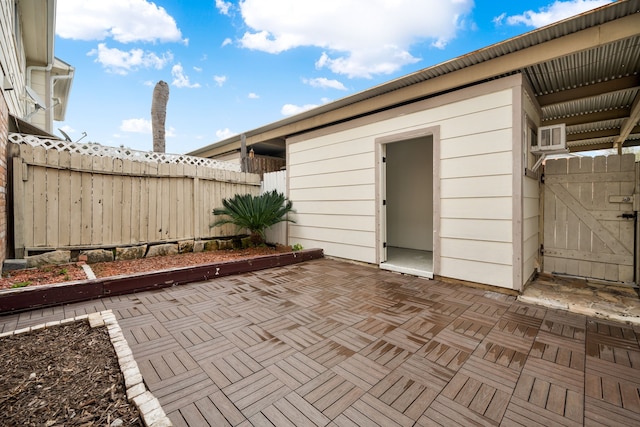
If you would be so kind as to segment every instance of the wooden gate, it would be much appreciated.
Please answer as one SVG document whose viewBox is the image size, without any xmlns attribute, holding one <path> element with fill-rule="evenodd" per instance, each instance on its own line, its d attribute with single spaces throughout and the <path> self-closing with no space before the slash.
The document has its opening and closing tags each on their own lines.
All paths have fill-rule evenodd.
<svg viewBox="0 0 640 427">
<path fill-rule="evenodd" d="M 638 205 L 640 188 L 634 154 L 629 154 L 621 156 L 575 157 L 564 159 L 548 160 L 545 164 L 543 210 L 544 231 L 543 250 L 543 272 L 565 274 L 617 282 L 632 283 L 638 281 L 635 271 L 637 255 L 636 242 Z"/>
</svg>

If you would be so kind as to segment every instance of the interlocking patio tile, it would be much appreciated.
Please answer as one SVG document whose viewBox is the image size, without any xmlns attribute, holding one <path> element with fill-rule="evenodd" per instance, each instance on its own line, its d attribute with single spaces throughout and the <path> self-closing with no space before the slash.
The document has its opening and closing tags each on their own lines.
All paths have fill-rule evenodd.
<svg viewBox="0 0 640 427">
<path fill-rule="evenodd" d="M 68 316 L 112 308 L 148 388 L 152 391 L 175 426 L 202 425 L 228 426 L 287 425 L 354 426 L 377 425 L 490 425 L 523 426 L 640 425 L 640 327 L 527 304 L 516 300 L 513 294 L 466 286 L 452 281 L 429 280 L 384 271 L 374 267 L 324 259 L 289 266 L 162 289 L 9 315 L 0 317 L 0 333 L 64 319 Z"/>
</svg>

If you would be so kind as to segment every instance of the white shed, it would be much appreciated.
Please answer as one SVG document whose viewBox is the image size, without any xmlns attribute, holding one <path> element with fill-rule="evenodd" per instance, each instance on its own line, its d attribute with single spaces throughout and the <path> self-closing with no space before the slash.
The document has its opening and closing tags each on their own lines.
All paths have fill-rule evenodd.
<svg viewBox="0 0 640 427">
<path fill-rule="evenodd" d="M 543 264 L 542 243 L 541 173 L 536 162 L 542 157 L 535 149 L 539 127 L 559 125 L 566 133 L 566 152 L 636 145 L 640 142 L 640 15 L 637 1 L 617 2 L 345 98 L 301 114 L 245 133 L 246 143 L 258 152 L 263 144 L 271 148 L 279 142 L 286 153 L 288 176 L 288 195 L 297 211 L 296 223 L 288 226 L 289 243 L 322 248 L 326 255 L 379 265 L 383 268 L 428 277 L 441 276 L 519 290 Z M 209 157 L 227 155 L 240 147 L 238 136 L 189 153 Z"/>
<path fill-rule="evenodd" d="M 322 247 L 328 255 L 377 264 L 384 268 L 431 277 L 438 275 L 510 288 L 515 283 L 522 285 L 532 272 L 538 245 L 538 180 L 522 174 L 523 144 L 513 144 L 514 140 L 521 141 L 522 122 L 519 117 L 527 98 L 521 75 L 518 74 L 389 110 L 355 120 L 288 138 L 287 147 L 289 198 L 294 201 L 297 212 L 296 223 L 290 226 L 289 239 L 306 247 Z M 416 263 L 399 262 L 398 258 L 416 258 Z"/>
</svg>

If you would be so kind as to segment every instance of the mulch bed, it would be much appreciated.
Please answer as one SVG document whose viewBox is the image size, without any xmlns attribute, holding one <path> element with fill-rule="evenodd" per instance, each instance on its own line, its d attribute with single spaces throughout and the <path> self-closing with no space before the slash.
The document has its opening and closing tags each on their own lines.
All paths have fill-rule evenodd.
<svg viewBox="0 0 640 427">
<path fill-rule="evenodd" d="M 137 409 L 127 401 L 123 377 L 106 327 L 91 328 L 87 321 L 83 321 L 0 338 L 0 359 L 3 363 L 0 378 L 0 424 L 15 426 L 143 426 Z"/>
<path fill-rule="evenodd" d="M 86 280 L 87 277 L 80 263 L 66 264 L 60 265 L 9 271 L 3 273 L 0 279 L 0 289 L 11 289 L 48 284 L 65 282 L 79 280 Z"/>
<path fill-rule="evenodd" d="M 279 245 L 274 247 L 270 246 L 233 250 L 223 250 L 195 253 L 187 253 L 175 255 L 90 264 L 91 269 L 97 277 L 107 277 L 137 273 L 163 270 L 172 268 L 185 267 L 241 259 L 252 258 L 260 256 L 291 251 L 291 247 Z M 19 270 L 5 272 L 0 280 L 0 290 L 66 282 L 88 279 L 80 262 L 68 264 Z"/>
</svg>

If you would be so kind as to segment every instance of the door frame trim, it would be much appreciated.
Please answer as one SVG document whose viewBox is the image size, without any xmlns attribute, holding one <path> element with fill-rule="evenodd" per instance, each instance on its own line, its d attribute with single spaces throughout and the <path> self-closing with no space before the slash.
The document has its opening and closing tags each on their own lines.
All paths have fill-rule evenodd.
<svg viewBox="0 0 640 427">
<path fill-rule="evenodd" d="M 441 206 L 440 189 L 440 164 L 441 160 L 440 151 L 440 125 L 436 125 L 392 134 L 379 137 L 375 139 L 376 193 L 376 264 L 380 264 L 384 255 L 383 241 L 385 235 L 383 227 L 387 224 L 383 224 L 384 216 L 382 209 L 382 202 L 385 196 L 385 183 L 383 182 L 382 159 L 384 152 L 383 145 L 391 143 L 404 141 L 428 136 L 432 136 L 433 172 L 433 222 L 432 226 L 433 230 L 433 274 L 438 275 L 440 271 L 440 210 Z"/>
</svg>

